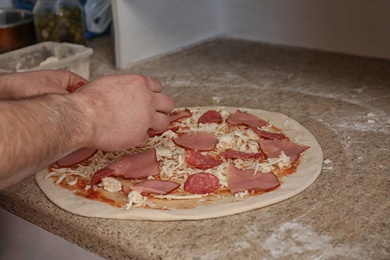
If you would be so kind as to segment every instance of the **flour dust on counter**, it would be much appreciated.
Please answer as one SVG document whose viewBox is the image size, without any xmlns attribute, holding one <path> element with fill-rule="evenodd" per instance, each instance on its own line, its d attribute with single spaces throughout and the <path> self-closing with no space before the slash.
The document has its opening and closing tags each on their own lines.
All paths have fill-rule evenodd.
<svg viewBox="0 0 390 260">
<path fill-rule="evenodd" d="M 170 116 L 170 126 L 163 132 L 149 132 L 149 142 L 144 146 L 123 151 L 111 152 L 99 151 L 89 159 L 69 165 L 54 164 L 47 170 L 42 171 L 36 175 L 36 181 L 48 198 L 58 206 L 72 213 L 84 216 L 123 219 L 144 219 L 157 221 L 213 218 L 235 214 L 267 206 L 290 198 L 308 188 L 320 174 L 323 162 L 322 150 L 315 138 L 308 130 L 291 118 L 283 114 L 256 109 L 237 107 L 185 107 L 174 110 Z"/>
<path fill-rule="evenodd" d="M 310 226 L 303 225 L 297 222 L 287 222 L 273 230 L 273 232 L 266 240 L 261 242 L 262 247 L 270 253 L 274 259 L 287 258 L 291 257 L 293 255 L 298 257 L 310 253 L 317 259 L 336 259 L 338 258 L 359 259 L 360 253 L 359 247 L 357 248 L 346 246 L 336 246 L 332 245 L 332 237 L 328 235 L 317 234 Z"/>
</svg>

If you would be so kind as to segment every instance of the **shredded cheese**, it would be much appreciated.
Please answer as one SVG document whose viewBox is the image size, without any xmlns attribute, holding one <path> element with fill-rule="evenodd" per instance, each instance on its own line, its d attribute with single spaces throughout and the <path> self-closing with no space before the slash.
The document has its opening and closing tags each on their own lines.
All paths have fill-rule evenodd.
<svg viewBox="0 0 390 260">
<path fill-rule="evenodd" d="M 125 209 L 128 210 L 132 208 L 133 207 L 143 207 L 147 206 L 151 207 L 155 207 L 155 204 L 147 200 L 147 197 L 141 195 L 139 192 L 135 191 L 131 191 L 128 195 L 128 202 L 125 206 Z"/>
<path fill-rule="evenodd" d="M 122 190 L 122 185 L 120 181 L 115 178 L 111 177 L 105 177 L 101 179 L 103 180 L 102 181 L 103 189 L 104 189 L 112 193 L 114 193 Z"/>
<path fill-rule="evenodd" d="M 238 192 L 234 194 L 235 198 L 240 199 L 244 198 L 244 197 L 249 195 L 249 194 L 248 190 L 244 190 L 246 191 Z"/>
<path fill-rule="evenodd" d="M 80 178 L 89 180 L 95 172 L 105 167 L 115 161 L 127 155 L 139 152 L 154 147 L 156 150 L 156 155 L 157 159 L 160 163 L 160 173 L 157 179 L 174 181 L 180 184 L 182 190 L 184 183 L 188 176 L 199 172 L 200 170 L 188 166 L 185 160 L 185 156 L 186 150 L 176 145 L 172 140 L 183 133 L 204 131 L 213 133 L 219 138 L 214 152 L 201 152 L 204 154 L 208 153 L 216 156 L 225 151 L 230 149 L 248 153 L 257 153 L 261 152 L 258 142 L 260 138 L 252 129 L 238 126 L 234 127 L 228 124 L 225 119 L 231 114 L 222 108 L 218 110 L 221 114 L 224 120 L 221 124 L 212 123 L 208 124 L 198 124 L 197 121 L 204 111 L 198 108 L 191 110 L 192 116 L 173 123 L 174 126 L 178 126 L 179 130 L 176 132 L 169 130 L 160 135 L 150 138 L 145 147 L 115 152 L 104 152 L 100 151 L 90 159 L 90 163 L 85 165 L 78 165 L 77 169 L 69 168 L 52 168 L 52 172 L 47 175 L 45 179 L 55 176 L 58 178 L 55 184 L 59 184 L 65 179 L 69 185 L 75 185 Z M 228 175 L 227 170 L 230 163 L 234 164 L 237 169 L 254 169 L 254 174 L 261 172 L 265 173 L 291 166 L 290 159 L 283 151 L 278 158 L 269 158 L 264 161 L 239 159 L 231 160 L 221 158 L 222 162 L 219 166 L 209 169 L 201 170 L 215 175 L 218 178 L 221 189 L 227 189 L 228 183 Z M 135 207 L 156 206 L 147 197 L 135 191 L 131 191 L 128 195 L 125 207 L 127 210 Z M 85 186 L 86 191 L 91 188 L 95 190 L 101 188 L 111 193 L 120 192 L 122 189 L 122 183 L 118 179 L 111 177 L 105 177 L 99 185 Z M 172 200 L 203 199 L 205 195 L 181 195 L 169 194 L 167 195 L 153 195 L 154 198 Z M 239 192 L 234 195 L 236 199 L 241 199 L 249 195 L 248 191 Z M 269 123 L 268 125 L 261 127 L 262 130 L 269 131 L 273 129 Z M 147 179 L 156 179 L 151 176 Z"/>
<path fill-rule="evenodd" d="M 186 195 L 173 195 L 170 194 L 166 195 L 156 195 L 152 196 L 155 198 L 164 199 L 173 200 L 171 199 L 180 200 L 197 199 L 202 199 L 205 195 L 200 194 Z"/>
</svg>

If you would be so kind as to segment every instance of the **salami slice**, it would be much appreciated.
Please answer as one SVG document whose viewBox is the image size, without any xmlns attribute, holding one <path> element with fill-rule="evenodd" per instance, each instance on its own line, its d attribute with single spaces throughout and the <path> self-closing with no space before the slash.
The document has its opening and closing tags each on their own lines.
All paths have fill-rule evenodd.
<svg viewBox="0 0 390 260">
<path fill-rule="evenodd" d="M 217 177 L 210 173 L 204 172 L 198 172 L 188 177 L 184 184 L 184 190 L 190 193 L 195 194 L 206 194 L 215 192 L 219 187 L 220 186 L 219 181 Z"/>
<path fill-rule="evenodd" d="M 199 123 L 205 124 L 208 123 L 217 123 L 219 124 L 223 122 L 223 120 L 222 116 L 218 111 L 214 110 L 209 110 L 199 117 L 198 122 Z"/>
<path fill-rule="evenodd" d="M 186 152 L 185 157 L 186 162 L 191 166 L 195 167 L 199 169 L 207 169 L 215 167 L 221 164 L 221 161 L 220 161 L 209 155 L 204 155 L 200 153 L 195 151 L 190 150 Z"/>
</svg>

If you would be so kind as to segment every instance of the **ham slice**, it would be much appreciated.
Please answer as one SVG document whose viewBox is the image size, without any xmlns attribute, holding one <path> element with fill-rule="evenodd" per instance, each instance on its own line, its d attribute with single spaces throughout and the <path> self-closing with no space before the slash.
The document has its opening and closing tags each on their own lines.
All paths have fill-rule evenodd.
<svg viewBox="0 0 390 260">
<path fill-rule="evenodd" d="M 97 184 L 99 181 L 105 177 L 115 176 L 116 175 L 115 170 L 114 170 L 110 168 L 106 167 L 99 170 L 92 176 L 90 184 L 93 185 Z"/>
<path fill-rule="evenodd" d="M 260 147 L 262 151 L 266 154 L 267 158 L 278 158 L 280 155 L 282 151 L 290 158 L 290 162 L 293 163 L 298 159 L 300 154 L 304 151 L 310 147 L 305 145 L 300 145 L 290 141 L 284 140 L 268 140 L 260 139 L 259 142 Z"/>
<path fill-rule="evenodd" d="M 251 127 L 252 130 L 261 138 L 272 140 L 276 140 L 274 139 L 281 140 L 285 140 L 287 139 L 285 135 L 281 133 L 275 133 L 262 130 L 261 130 L 256 127 Z"/>
<path fill-rule="evenodd" d="M 171 123 L 179 120 L 183 118 L 191 117 L 192 115 L 192 114 L 189 109 L 184 109 L 186 110 L 172 112 L 169 116 L 169 122 Z M 162 131 L 160 131 L 148 130 L 148 136 L 150 137 L 159 136 L 163 134 L 165 132 L 169 130 L 175 132 L 180 129 L 179 128 L 178 126 L 174 126 L 170 125 L 168 128 Z"/>
<path fill-rule="evenodd" d="M 191 166 L 200 169 L 207 169 L 215 167 L 221 164 L 221 161 L 220 161 L 209 155 L 204 155 L 196 151 L 194 151 L 190 150 L 186 152 L 185 157 L 185 161 Z"/>
<path fill-rule="evenodd" d="M 60 167 L 69 167 L 80 163 L 87 160 L 97 153 L 98 150 L 97 149 L 87 148 L 82 148 L 64 157 L 57 161 L 57 165 Z"/>
<path fill-rule="evenodd" d="M 192 114 L 189 109 L 184 109 L 184 110 L 172 112 L 169 116 L 169 119 L 170 123 L 174 122 L 180 119 L 190 117 L 192 116 Z"/>
<path fill-rule="evenodd" d="M 255 128 L 258 127 L 264 126 L 268 124 L 267 122 L 247 112 L 243 112 L 238 110 L 237 111 L 229 116 L 226 121 L 230 124 L 233 125 L 244 125 Z"/>
<path fill-rule="evenodd" d="M 259 173 L 254 174 L 254 169 L 250 169 L 240 170 L 236 168 L 233 164 L 230 164 L 227 170 L 228 172 L 228 188 L 232 194 L 233 194 L 247 190 L 250 191 L 256 191 L 267 192 L 276 189 L 281 184 L 277 178 L 274 173 L 270 172 L 266 173 L 262 173 L 258 172 Z"/>
<path fill-rule="evenodd" d="M 218 141 L 217 137 L 212 133 L 204 132 L 196 132 L 194 133 L 190 133 L 184 134 L 177 138 L 172 139 L 175 144 L 184 148 L 201 151 L 212 151 L 218 142 Z"/>
<path fill-rule="evenodd" d="M 110 176 L 120 176 L 126 179 L 143 179 L 149 176 L 156 176 L 159 172 L 159 162 L 157 161 L 155 148 L 138 153 L 129 155 L 124 157 L 104 168 L 96 172 L 91 179 L 91 184 L 95 184 L 99 182 L 102 178 Z"/>
<path fill-rule="evenodd" d="M 176 189 L 181 185 L 177 183 L 172 181 L 160 180 L 146 180 L 141 182 L 140 182 L 132 186 L 128 184 L 123 185 L 122 189 L 125 194 L 127 194 L 132 190 L 136 191 L 144 195 L 147 194 L 157 194 L 164 195 L 169 193 Z"/>
<path fill-rule="evenodd" d="M 219 124 L 223 122 L 223 120 L 222 115 L 217 111 L 213 110 L 209 110 L 199 117 L 198 122 L 199 123 L 205 124 L 208 123 L 215 123 Z"/>
<path fill-rule="evenodd" d="M 179 128 L 178 126 L 169 126 L 166 130 L 160 131 L 148 130 L 148 132 L 147 132 L 149 137 L 159 136 L 166 132 L 167 131 L 172 130 L 170 131 L 176 132 L 180 129 Z"/>
<path fill-rule="evenodd" d="M 249 153 L 243 152 L 236 150 L 226 150 L 220 154 L 223 158 L 230 159 L 258 159 L 263 160 L 265 159 L 265 155 L 261 152 L 257 153 Z"/>
</svg>

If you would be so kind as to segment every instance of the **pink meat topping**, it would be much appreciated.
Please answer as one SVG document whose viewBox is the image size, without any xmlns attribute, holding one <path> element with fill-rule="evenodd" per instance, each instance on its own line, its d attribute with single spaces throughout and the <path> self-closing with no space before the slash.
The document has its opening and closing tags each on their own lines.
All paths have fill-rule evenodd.
<svg viewBox="0 0 390 260">
<path fill-rule="evenodd" d="M 204 132 L 196 132 L 194 133 L 187 133 L 177 138 L 172 139 L 175 144 L 182 147 L 193 150 L 204 151 L 212 151 L 218 142 L 218 141 L 217 137 L 212 133 Z"/>
<path fill-rule="evenodd" d="M 195 194 L 203 194 L 212 193 L 216 191 L 220 186 L 219 180 L 217 177 L 210 173 L 204 172 L 198 172 L 188 177 L 184 184 L 184 190 L 190 193 Z"/>
<path fill-rule="evenodd" d="M 300 154 L 304 151 L 310 147 L 305 145 L 300 145 L 290 141 L 284 140 L 268 140 L 260 139 L 259 142 L 260 147 L 262 151 L 266 154 L 267 158 L 278 158 L 280 155 L 282 151 L 290 158 L 290 162 L 293 163 L 298 159 Z"/>
<path fill-rule="evenodd" d="M 155 148 L 153 148 L 148 150 L 138 153 L 128 155 L 124 157 L 104 168 L 96 172 L 91 179 L 91 184 L 94 184 L 100 181 L 102 178 L 110 176 L 121 176 L 126 179 L 144 179 L 150 176 L 156 176 L 159 172 L 159 162 L 157 161 Z"/>
<path fill-rule="evenodd" d="M 209 155 L 204 155 L 198 152 L 191 150 L 190 150 L 186 152 L 185 157 L 186 162 L 191 166 L 200 169 L 207 169 L 215 167 L 221 164 L 221 161 L 220 161 Z"/>
<path fill-rule="evenodd" d="M 141 182 L 140 182 L 132 186 L 127 184 L 123 185 L 122 189 L 125 194 L 127 194 L 132 190 L 136 191 L 142 194 L 157 194 L 164 195 L 169 193 L 176 189 L 180 186 L 178 183 L 172 181 L 160 180 L 146 180 Z"/>
<path fill-rule="evenodd" d="M 170 122 L 174 122 L 180 119 L 190 117 L 192 116 L 192 114 L 189 109 L 185 109 L 181 111 L 176 111 L 171 113 L 169 116 L 169 120 Z"/>
<path fill-rule="evenodd" d="M 228 188 L 232 194 L 233 194 L 247 190 L 250 191 L 258 191 L 267 192 L 273 190 L 281 185 L 274 173 L 270 172 L 266 173 L 262 173 L 258 172 L 254 175 L 254 169 L 250 169 L 240 170 L 236 168 L 233 164 L 230 164 L 228 168 Z"/>
<path fill-rule="evenodd" d="M 201 115 L 198 120 L 198 123 L 206 124 L 207 123 L 218 123 L 218 124 L 223 122 L 223 120 L 222 116 L 218 111 L 212 110 L 208 110 L 208 111 Z"/>
<path fill-rule="evenodd" d="M 57 165 L 60 167 L 67 167 L 75 165 L 87 160 L 88 159 L 95 155 L 98 150 L 97 149 L 87 148 L 82 148 L 64 157 L 57 161 Z"/>
<path fill-rule="evenodd" d="M 238 110 L 237 111 L 229 116 L 226 121 L 230 124 L 233 125 L 245 125 L 251 127 L 259 127 L 264 126 L 268 124 L 267 122 L 259 118 L 258 117 L 247 112 L 243 112 Z"/>
</svg>

